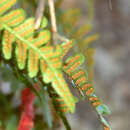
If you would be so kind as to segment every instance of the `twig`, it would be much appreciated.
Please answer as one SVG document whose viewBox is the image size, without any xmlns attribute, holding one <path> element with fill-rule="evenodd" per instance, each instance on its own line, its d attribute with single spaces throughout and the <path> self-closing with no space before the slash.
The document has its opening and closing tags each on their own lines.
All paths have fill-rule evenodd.
<svg viewBox="0 0 130 130">
<path fill-rule="evenodd" d="M 43 15 L 44 12 L 45 2 L 44 0 L 38 0 L 38 3 L 35 15 L 35 20 L 34 29 L 36 30 L 40 28 L 38 27 L 40 27 Z"/>
<path fill-rule="evenodd" d="M 58 33 L 56 33 L 54 34 L 54 38 L 56 41 L 60 40 L 60 42 L 69 42 L 70 40 L 63 36 Z"/>
<path fill-rule="evenodd" d="M 58 45 L 58 41 L 62 42 L 65 41 L 63 42 L 67 42 L 70 40 L 66 38 L 58 33 L 58 31 L 56 21 L 56 16 L 55 11 L 54 0 L 48 0 L 49 7 L 51 20 L 52 36 L 52 38 L 54 46 L 56 46 L 57 43 Z"/>
<path fill-rule="evenodd" d="M 57 33 L 57 29 L 56 20 L 55 9 L 54 4 L 54 0 L 48 0 L 49 7 L 51 19 L 52 31 L 52 32 Z"/>
</svg>

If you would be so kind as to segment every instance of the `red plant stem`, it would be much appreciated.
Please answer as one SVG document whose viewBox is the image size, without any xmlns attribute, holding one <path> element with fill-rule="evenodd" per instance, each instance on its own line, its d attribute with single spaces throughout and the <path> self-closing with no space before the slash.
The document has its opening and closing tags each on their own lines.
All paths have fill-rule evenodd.
<svg viewBox="0 0 130 130">
<path fill-rule="evenodd" d="M 30 88 L 26 87 L 28 88 L 26 88 L 22 91 L 21 102 L 21 110 L 22 110 L 21 114 L 21 118 L 18 126 L 18 130 L 31 130 L 34 126 L 34 121 L 33 123 L 34 115 L 34 110 L 33 101 L 35 100 L 35 96 L 33 92 L 32 92 Z M 38 91 L 38 86 L 36 85 L 35 86 L 35 87 Z"/>
</svg>

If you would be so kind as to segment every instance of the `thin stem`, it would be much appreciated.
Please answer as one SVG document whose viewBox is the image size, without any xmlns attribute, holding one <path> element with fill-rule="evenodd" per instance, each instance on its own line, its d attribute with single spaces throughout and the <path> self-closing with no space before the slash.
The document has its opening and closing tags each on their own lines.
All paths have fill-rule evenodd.
<svg viewBox="0 0 130 130">
<path fill-rule="evenodd" d="M 52 30 L 51 28 L 52 32 L 52 39 L 54 47 L 56 46 L 57 43 L 58 45 L 58 41 L 63 42 L 68 42 L 69 40 L 63 36 L 61 36 L 58 32 L 56 21 L 56 16 L 55 11 L 54 0 L 48 0 L 49 7 L 51 20 L 51 24 L 52 28 L 51 26 Z"/>
<path fill-rule="evenodd" d="M 52 32 L 57 33 L 57 29 L 56 20 L 55 9 L 54 4 L 54 0 L 48 0 L 49 7 L 51 19 Z"/>
<path fill-rule="evenodd" d="M 61 118 L 66 128 L 66 130 L 71 130 L 71 127 L 67 119 L 64 114 L 60 113 L 59 114 L 59 115 Z"/>
<path fill-rule="evenodd" d="M 54 37 L 53 41 L 54 39 L 57 43 L 60 39 L 60 42 L 69 42 L 70 40 L 63 36 L 58 33 L 54 33 L 53 35 Z"/>
<path fill-rule="evenodd" d="M 44 0 L 38 0 L 38 3 L 35 15 L 35 22 L 34 26 L 35 30 L 39 29 L 39 27 L 40 27 L 43 15 L 44 12 L 45 2 Z"/>
</svg>

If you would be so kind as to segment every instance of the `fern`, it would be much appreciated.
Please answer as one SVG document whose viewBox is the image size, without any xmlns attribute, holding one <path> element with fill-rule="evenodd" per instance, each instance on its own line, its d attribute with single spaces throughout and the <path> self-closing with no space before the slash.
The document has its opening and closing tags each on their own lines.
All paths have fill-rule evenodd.
<svg viewBox="0 0 130 130">
<path fill-rule="evenodd" d="M 70 38 L 75 40 L 77 48 L 75 46 L 73 50 L 78 50 L 83 53 L 86 57 L 85 57 L 87 62 L 86 66 L 88 69 L 89 70 L 88 73 L 89 80 L 92 81 L 93 77 L 92 78 L 93 74 L 93 68 L 94 61 L 93 59 L 94 53 L 92 53 L 89 51 L 86 52 L 87 49 L 90 49 L 90 44 L 94 42 L 94 41 L 98 39 L 98 34 L 91 35 L 87 35 L 90 33 L 91 29 L 91 28 L 90 24 L 86 24 L 79 26 L 77 25 L 80 23 L 78 23 L 81 18 L 80 19 L 81 14 L 80 10 L 76 8 L 72 8 L 74 9 L 69 9 L 66 11 L 61 11 L 61 14 L 57 17 L 59 22 L 59 26 L 61 26 L 62 33 L 68 33 Z M 90 57 L 93 62 L 93 63 L 89 64 L 90 62 L 89 63 Z M 59 8 L 58 12 L 60 10 Z M 92 48 L 93 50 L 95 49 L 93 48 Z M 62 24 L 63 26 L 60 25 Z M 65 20 L 64 18 L 65 16 Z M 74 26 L 71 26 L 72 25 Z"/>
<path fill-rule="evenodd" d="M 103 114 L 109 114 L 110 112 L 108 108 L 101 101 L 96 95 L 92 84 L 93 62 L 94 48 L 88 48 L 90 43 L 94 41 L 98 38 L 98 35 L 93 35 L 88 37 L 84 37 L 91 31 L 90 25 L 86 24 L 80 27 L 79 28 L 77 22 L 80 18 L 80 11 L 77 9 L 71 9 L 65 12 L 61 12 L 61 16 L 58 16 L 59 20 L 62 25 L 61 29 L 64 33 L 68 33 L 70 37 L 76 41 L 78 47 L 81 51 L 86 57 L 86 58 L 80 53 L 66 58 L 66 56 L 71 48 L 73 47 L 74 43 L 73 41 L 65 42 L 61 43 L 61 44 L 54 47 L 50 44 L 51 40 L 51 32 L 47 29 L 48 21 L 45 16 L 43 17 L 41 27 L 44 29 L 38 33 L 34 29 L 34 17 L 27 18 L 25 13 L 23 9 L 18 9 L 10 11 L 11 7 L 16 4 L 16 0 L 2 0 L 0 3 L 0 27 L 1 39 L 2 49 L 1 47 L 3 58 L 4 56 L 4 61 L 10 60 L 17 63 L 17 68 L 22 72 L 24 78 L 24 71 L 28 72 L 28 76 L 36 81 L 42 80 L 43 87 L 47 86 L 48 93 L 49 93 L 55 108 L 58 113 L 62 119 L 68 130 L 71 129 L 64 115 L 69 112 L 74 112 L 75 108 L 75 104 L 77 100 L 71 93 L 65 80 L 63 73 L 66 73 L 71 81 L 74 87 L 79 91 L 82 96 L 86 95 L 91 103 L 96 109 L 97 112 L 104 127 L 104 130 L 110 130 L 110 126 L 106 121 L 103 116 Z M 88 72 L 83 70 L 81 67 L 85 60 L 87 61 Z M 62 1 L 58 0 L 56 5 L 58 8 L 61 2 Z M 81 48 L 85 48 L 86 53 L 84 53 L 84 49 Z"/>
<path fill-rule="evenodd" d="M 79 91 L 82 96 L 86 95 L 93 106 L 95 107 L 101 121 L 104 127 L 104 130 L 110 130 L 110 126 L 109 125 L 106 121 L 103 116 L 103 114 L 110 114 L 110 111 L 107 106 L 103 104 L 99 98 L 95 95 L 95 92 L 92 84 L 93 74 L 93 68 L 94 62 L 93 58 L 95 50 L 94 48 L 89 48 L 89 46 L 93 41 L 97 40 L 99 36 L 97 34 L 86 37 L 86 33 L 87 34 L 90 32 L 91 28 L 89 24 L 83 25 L 79 27 L 77 26 L 77 22 L 79 18 L 80 20 L 80 11 L 77 9 L 72 9 L 62 12 L 59 18 L 60 23 L 64 24 L 63 28 L 63 32 L 66 33 L 66 32 L 69 33 L 71 38 L 75 39 L 76 42 L 79 50 L 85 55 L 86 59 L 84 57 L 82 54 L 77 54 L 74 56 L 67 59 L 64 64 L 64 72 L 69 76 L 72 81 L 73 86 Z M 73 45 L 72 43 L 67 43 L 63 45 L 64 51 L 64 56 L 67 54 Z M 87 61 L 87 65 L 86 63 L 88 70 L 85 72 L 84 70 L 80 69 L 85 60 Z M 70 26 L 72 22 L 74 26 L 72 27 L 70 27 Z M 62 22 L 61 18 L 65 20 Z M 63 18 L 65 17 L 66 19 Z"/>
<path fill-rule="evenodd" d="M 34 22 L 34 18 L 27 18 L 25 21 L 25 14 L 23 10 L 21 9 L 16 10 L 9 13 L 5 15 L 3 15 L 11 6 L 15 4 L 16 0 L 5 0 L 0 2 L 0 31 L 4 30 L 4 33 L 2 39 L 2 51 L 5 59 L 10 59 L 11 57 L 12 51 L 14 48 L 18 67 L 20 70 L 25 69 L 27 61 L 27 66 L 28 73 L 31 78 L 36 77 L 38 72 L 40 71 L 42 75 L 43 79 L 43 82 L 47 83 L 51 82 L 54 89 L 67 105 L 69 109 L 70 112 L 74 112 L 75 106 L 75 100 L 71 93 L 70 92 L 62 74 L 61 67 L 62 62 L 60 58 L 62 54 L 62 47 L 57 45 L 56 50 L 54 51 L 52 46 L 48 46 L 45 44 L 49 41 L 50 37 L 50 33 L 49 30 L 44 30 L 39 33 L 37 37 L 34 37 L 35 32 L 33 26 Z M 43 22 L 44 28 L 46 25 L 46 17 L 45 19 L 44 17 Z M 59 63 L 57 66 L 57 59 Z M 15 24 L 16 22 L 17 20 L 17 24 Z M 14 45 L 15 47 L 12 46 Z M 40 64 L 40 69 L 39 67 Z"/>
<path fill-rule="evenodd" d="M 84 63 L 84 56 L 80 54 L 75 55 L 77 56 L 70 57 L 65 61 L 64 70 L 67 75 L 68 73 L 68 75 L 74 84 L 75 85 L 75 89 L 76 87 L 80 93 L 87 96 L 89 101 L 91 102 L 94 107 L 95 107 L 98 114 L 102 123 L 103 123 L 104 129 L 105 130 L 110 130 L 110 126 L 109 125 L 106 121 L 102 115 L 105 114 L 110 114 L 110 111 L 107 106 L 103 104 L 99 98 L 95 95 L 94 89 L 91 83 L 89 83 L 89 81 L 88 77 L 85 72 L 81 69 L 80 70 L 80 66 Z"/>
</svg>

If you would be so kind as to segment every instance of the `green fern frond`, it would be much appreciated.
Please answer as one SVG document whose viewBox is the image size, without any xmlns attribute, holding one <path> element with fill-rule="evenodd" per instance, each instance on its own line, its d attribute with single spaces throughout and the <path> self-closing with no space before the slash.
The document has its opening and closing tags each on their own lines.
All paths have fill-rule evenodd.
<svg viewBox="0 0 130 130">
<path fill-rule="evenodd" d="M 78 71 L 78 69 L 74 71 L 69 74 L 71 79 L 73 82 L 75 86 L 75 88 L 77 88 L 80 92 L 83 91 L 88 98 L 88 99 L 93 106 L 95 107 L 98 114 L 100 118 L 100 119 L 104 126 L 104 130 L 110 130 L 110 127 L 106 121 L 103 116 L 103 114 L 110 114 L 110 111 L 107 106 L 102 103 L 101 101 L 95 94 L 93 86 L 88 82 L 87 76 L 86 76 L 84 71 L 79 69 Z"/>
<path fill-rule="evenodd" d="M 69 74 L 69 75 L 75 86 L 75 88 L 79 90 L 79 92 L 82 92 L 83 91 L 88 98 L 88 99 L 93 106 L 95 107 L 98 114 L 102 123 L 103 123 L 104 129 L 105 130 L 110 130 L 110 127 L 106 120 L 104 119 L 103 114 L 110 114 L 110 111 L 108 107 L 101 102 L 101 101 L 95 94 L 93 86 L 88 82 L 87 76 L 86 76 L 84 71 L 80 69 L 78 69 L 70 73 Z"/>
<path fill-rule="evenodd" d="M 79 27 L 78 25 L 80 18 L 80 11 L 76 9 L 72 9 L 65 11 L 59 15 L 61 16 L 59 17 L 58 17 L 60 22 L 60 30 L 62 30 L 64 34 L 66 32 L 70 34 L 70 38 L 74 39 L 76 41 L 77 45 L 77 49 L 85 55 L 86 65 L 88 72 L 86 73 L 82 70 L 80 68 L 81 62 L 79 57 L 79 61 L 75 59 L 71 61 L 69 58 L 68 61 L 67 59 L 64 65 L 64 72 L 69 76 L 72 81 L 73 86 L 79 91 L 81 95 L 85 95 L 83 94 L 85 93 L 92 104 L 92 105 L 96 107 L 96 110 L 104 127 L 104 130 L 110 130 L 110 127 L 106 121 L 103 117 L 102 114 L 106 114 L 110 113 L 109 109 L 103 104 L 102 103 L 100 99 L 95 95 L 94 89 L 92 85 L 93 73 L 93 66 L 94 62 L 93 58 L 94 54 L 94 50 L 93 48 L 89 48 L 89 45 L 93 42 L 98 39 L 99 36 L 97 34 L 88 36 L 88 34 L 91 30 L 90 24 L 86 24 L 82 26 Z M 67 53 L 70 49 L 72 47 L 68 44 L 67 44 L 65 45 L 64 46 L 64 54 L 63 56 L 67 55 Z M 62 23 L 63 26 L 61 26 Z M 70 60 L 70 64 L 69 61 L 69 59 Z M 77 61 L 78 63 L 76 63 Z M 77 64 L 79 63 L 79 65 Z M 71 26 L 72 25 L 74 26 Z"/>
<path fill-rule="evenodd" d="M 94 89 L 92 85 L 89 81 L 90 73 L 89 76 L 79 67 L 84 63 L 85 58 L 82 54 L 78 54 L 73 56 L 66 59 L 64 65 L 62 62 L 63 58 L 68 52 L 71 48 L 73 44 L 72 41 L 58 45 L 57 44 L 55 49 L 53 46 L 48 44 L 50 41 L 51 35 L 50 30 L 46 29 L 48 21 L 44 16 L 41 26 L 45 30 L 40 31 L 40 33 L 35 32 L 34 27 L 34 17 L 29 18 L 25 18 L 25 12 L 21 9 L 17 9 L 6 14 L 6 13 L 16 2 L 16 0 L 2 0 L 0 3 L 0 29 L 2 36 L 1 40 L 3 56 L 7 61 L 13 57 L 17 58 L 16 59 L 17 65 L 20 70 L 27 69 L 30 78 L 35 78 L 40 72 L 40 76 L 42 76 L 42 81 L 46 84 L 50 83 L 54 90 L 53 97 L 54 102 L 57 111 L 63 113 L 70 112 L 74 112 L 75 108 L 75 103 L 77 102 L 75 98 L 71 93 L 65 80 L 63 74 L 62 70 L 67 74 L 74 84 L 79 91 L 85 93 L 88 97 L 89 100 L 96 109 L 103 125 L 105 130 L 109 130 L 110 129 L 108 124 L 102 115 L 105 114 L 109 114 L 109 110 L 101 101 L 95 94 Z M 88 25 L 83 26 L 77 29 L 76 30 L 79 18 L 80 12 L 78 9 L 71 9 L 66 12 L 63 12 L 61 16 L 59 21 L 63 24 L 63 31 L 71 34 L 75 29 L 76 31 L 71 36 L 77 40 L 77 42 L 83 41 L 78 45 L 80 49 L 83 44 L 88 47 L 88 44 L 97 38 L 94 37 L 84 38 L 86 34 L 91 30 Z M 92 55 L 93 56 L 92 50 L 87 53 L 87 56 L 88 67 L 91 67 L 93 63 Z M 13 53 L 16 56 L 12 56 Z"/>
<path fill-rule="evenodd" d="M 66 11 L 62 12 L 58 18 L 60 22 L 63 26 L 62 28 L 63 32 L 63 33 L 67 33 L 66 32 L 70 34 L 70 38 L 75 40 L 78 47 L 78 50 L 84 54 L 86 57 L 86 50 L 92 42 L 96 41 L 98 38 L 99 37 L 98 34 L 91 35 L 87 35 L 90 33 L 91 29 L 91 28 L 90 24 L 86 24 L 81 26 L 78 26 L 78 25 L 80 18 L 80 10 L 78 9 L 72 8 L 74 9 L 70 9 Z M 91 66 L 90 68 L 91 68 L 89 72 L 89 75 L 91 75 L 91 78 L 89 79 L 92 79 L 93 73 L 93 64 L 89 64 L 89 66 L 88 63 L 90 63 L 89 59 L 91 58 L 87 58 L 87 62 L 86 67 Z M 90 55 L 88 56 L 93 57 L 93 53 L 89 54 Z M 70 26 L 73 25 L 75 26 Z M 68 52 L 67 49 L 66 51 Z M 66 45 L 67 47 L 67 44 Z"/>
<path fill-rule="evenodd" d="M 15 15 L 13 14 L 17 12 L 13 11 L 5 15 L 3 15 L 11 6 L 15 4 L 16 0 L 5 0 L 0 2 L 0 12 L 1 10 L 0 17 L 0 31 L 4 31 L 2 39 L 2 51 L 5 59 L 9 59 L 12 57 L 12 53 L 13 49 L 15 50 L 15 54 L 19 70 L 20 69 L 25 69 L 27 63 L 28 68 L 27 66 L 28 73 L 31 78 L 37 76 L 37 73 L 40 71 L 43 77 L 43 81 L 46 83 L 51 83 L 53 88 L 64 101 L 68 107 L 70 112 L 74 112 L 75 106 L 75 100 L 70 91 L 67 84 L 64 79 L 62 72 L 61 65 L 62 67 L 62 61 L 60 58 L 62 54 L 62 47 L 58 45 L 57 46 L 55 52 L 52 46 L 47 46 L 46 44 L 50 39 L 50 32 L 46 29 L 42 31 L 35 37 L 34 24 L 34 18 L 29 18 L 25 20 L 25 15 L 23 10 L 22 9 L 18 10 L 15 11 L 19 12 Z M 45 27 L 47 25 L 46 22 L 48 20 L 43 20 L 43 24 L 41 24 Z M 12 26 L 13 23 L 10 24 L 10 18 L 12 18 L 11 22 L 14 22 L 14 25 Z M 16 20 L 16 18 L 18 22 L 19 23 L 15 24 Z M 48 47 L 49 51 L 46 51 Z M 13 48 L 14 44 L 16 46 Z M 40 64 L 40 69 L 39 67 Z"/>
<path fill-rule="evenodd" d="M 81 68 L 80 70 L 80 66 L 84 63 L 84 59 L 83 55 L 79 54 L 81 55 L 77 55 L 73 57 L 69 57 L 65 62 L 64 69 L 65 73 L 69 76 L 76 89 L 78 89 L 78 91 L 82 94 L 87 96 L 89 101 L 90 101 L 91 104 L 95 107 L 98 114 L 102 123 L 103 123 L 104 129 L 105 130 L 110 130 L 110 126 L 109 125 L 106 121 L 103 116 L 103 114 L 110 114 L 110 111 L 107 106 L 103 104 L 99 98 L 95 95 L 95 93 L 94 89 L 92 85 L 89 81 L 90 81 L 88 75 L 86 75 L 85 70 L 84 72 Z M 89 63 L 90 65 L 93 63 Z"/>
</svg>

